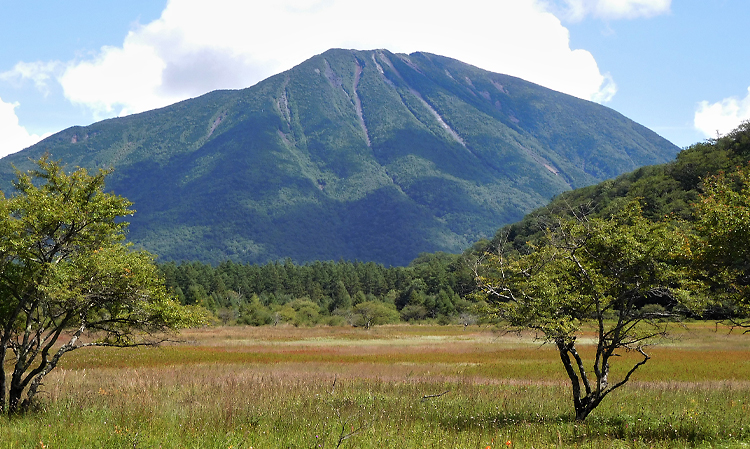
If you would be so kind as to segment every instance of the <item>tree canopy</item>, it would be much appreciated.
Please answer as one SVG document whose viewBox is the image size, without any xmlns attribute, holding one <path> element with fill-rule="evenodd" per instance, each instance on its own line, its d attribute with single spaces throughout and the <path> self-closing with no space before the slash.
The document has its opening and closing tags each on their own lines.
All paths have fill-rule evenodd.
<svg viewBox="0 0 750 449">
<path fill-rule="evenodd" d="M 590 218 L 580 215 L 573 219 L 561 218 L 549 223 L 544 237 L 526 254 L 520 254 L 501 246 L 498 254 L 490 254 L 477 269 L 477 280 L 493 314 L 515 329 L 531 329 L 538 332 L 544 340 L 555 345 L 572 386 L 576 419 L 583 420 L 609 393 L 625 384 L 636 370 L 651 359 L 644 349 L 653 339 L 665 334 L 665 324 L 659 321 L 669 315 L 667 311 L 685 299 L 685 293 L 678 288 L 688 280 L 682 259 L 687 249 L 688 239 L 670 225 L 652 222 L 643 217 L 638 202 L 633 202 L 609 218 Z M 642 357 L 627 369 L 623 377 L 616 380 L 610 378 L 610 364 L 623 351 L 637 351 Z M 586 363 L 576 347 L 578 339 L 586 330 L 594 332 L 596 347 L 592 361 Z M 657 308 L 645 307 L 648 303 L 662 304 Z M 587 370 L 588 365 L 593 368 L 593 378 Z"/>
<path fill-rule="evenodd" d="M 722 172 L 704 179 L 703 184 L 703 191 L 695 205 L 696 214 L 695 229 L 700 239 L 696 249 L 696 269 L 700 278 L 704 280 L 707 287 L 706 295 L 714 298 L 713 314 L 718 318 L 727 317 L 735 323 L 747 327 L 748 323 L 742 319 L 750 309 L 750 165 L 744 165 L 729 173 Z"/>
<path fill-rule="evenodd" d="M 38 168 L 27 173 L 18 172 L 14 186 L 17 192 L 8 198 L 0 192 L 0 407 L 7 412 L 15 412 L 30 406 L 44 377 L 55 368 L 65 353 L 87 346 L 129 346 L 153 343 L 166 337 L 154 334 L 201 322 L 200 312 L 179 305 L 166 289 L 150 254 L 143 251 L 136 251 L 123 242 L 127 224 L 122 218 L 133 214 L 129 200 L 103 191 L 107 170 L 90 176 L 84 168 L 67 174 L 61 165 L 45 156 L 37 162 Z M 11 369 L 10 386 L 6 379 L 6 369 Z M 6 363 L 9 350 L 15 358 Z"/>
</svg>

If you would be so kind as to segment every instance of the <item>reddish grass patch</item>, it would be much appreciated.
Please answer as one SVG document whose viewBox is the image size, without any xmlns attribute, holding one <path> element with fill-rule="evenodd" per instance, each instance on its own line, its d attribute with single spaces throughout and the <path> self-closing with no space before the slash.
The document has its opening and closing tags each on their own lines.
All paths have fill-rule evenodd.
<svg viewBox="0 0 750 449">
<path fill-rule="evenodd" d="M 156 348 L 101 348 L 73 352 L 61 364 L 64 369 L 163 367 L 213 364 L 232 365 L 250 365 L 265 371 L 325 372 L 332 376 L 374 377 L 385 378 L 413 375 L 426 375 L 483 382 L 512 381 L 559 382 L 565 379 L 557 352 L 549 345 L 543 345 L 531 335 L 501 334 L 489 328 L 474 327 L 467 330 L 460 326 L 419 326 L 396 325 L 377 327 L 371 330 L 346 327 L 295 328 L 291 327 L 224 327 L 188 330 L 179 336 L 185 343 L 169 343 Z M 636 374 L 636 379 L 643 382 L 675 381 L 688 382 L 703 382 L 750 379 L 750 337 L 716 331 L 716 325 L 696 323 L 677 329 L 677 338 L 647 349 L 654 358 Z M 613 367 L 613 376 L 618 376 L 639 359 L 640 354 L 623 352 Z M 592 346 L 582 345 L 581 354 L 590 357 L 593 350 Z"/>
</svg>

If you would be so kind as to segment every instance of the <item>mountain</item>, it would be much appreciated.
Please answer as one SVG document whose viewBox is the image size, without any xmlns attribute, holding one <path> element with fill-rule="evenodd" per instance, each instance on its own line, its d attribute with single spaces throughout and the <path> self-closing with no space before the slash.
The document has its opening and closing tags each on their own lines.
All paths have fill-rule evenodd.
<svg viewBox="0 0 750 449">
<path fill-rule="evenodd" d="M 479 239 L 493 235 L 500 225 L 514 222 L 563 191 L 595 183 L 642 166 L 670 161 L 680 149 L 651 131 L 606 107 L 562 94 L 510 76 L 488 72 L 453 59 L 425 53 L 395 54 L 385 51 L 330 50 L 244 90 L 218 91 L 153 111 L 66 129 L 23 151 L 0 160 L 0 184 L 6 192 L 13 175 L 12 164 L 21 169 L 31 168 L 31 161 L 46 152 L 71 167 L 115 167 L 107 188 L 132 200 L 137 213 L 132 218 L 128 239 L 168 260 L 263 262 L 288 257 L 296 261 L 356 259 L 403 266 L 422 252 L 459 252 Z"/>
</svg>

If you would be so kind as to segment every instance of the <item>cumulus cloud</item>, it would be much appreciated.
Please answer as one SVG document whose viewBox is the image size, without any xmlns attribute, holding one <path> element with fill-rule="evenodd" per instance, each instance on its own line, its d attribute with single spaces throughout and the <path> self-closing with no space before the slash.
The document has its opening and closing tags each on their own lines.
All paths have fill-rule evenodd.
<svg viewBox="0 0 750 449">
<path fill-rule="evenodd" d="M 742 121 L 750 120 L 750 86 L 748 89 L 748 95 L 743 98 L 732 97 L 724 99 L 715 103 L 710 103 L 707 101 L 700 102 L 694 117 L 694 124 L 695 128 L 703 133 L 706 137 L 710 138 L 717 137 L 717 133 L 721 135 L 728 133 L 738 126 Z"/>
<path fill-rule="evenodd" d="M 74 103 L 89 106 L 99 118 L 114 115 L 123 115 L 155 108 L 172 102 L 180 98 L 161 94 L 162 76 L 166 64 L 153 46 L 143 45 L 126 40 L 122 48 L 114 47 L 104 47 L 96 59 L 85 61 L 70 65 L 59 79 L 63 87 L 65 96 Z"/>
<path fill-rule="evenodd" d="M 19 103 L 6 103 L 0 97 L 0 136 L 3 136 L 0 140 L 0 158 L 21 150 L 36 143 L 46 136 L 40 136 L 31 134 L 23 127 L 19 125 L 19 121 L 14 109 L 19 106 Z"/>
<path fill-rule="evenodd" d="M 37 89 L 45 95 L 49 95 L 50 83 L 61 73 L 64 66 L 60 61 L 47 61 L 49 62 L 40 61 L 28 63 L 23 61 L 17 63 L 11 70 L 0 73 L 0 80 L 9 82 L 18 86 L 27 80 L 32 81 Z"/>
<path fill-rule="evenodd" d="M 565 13 L 567 19 L 575 21 L 581 20 L 588 16 L 592 16 L 601 19 L 608 20 L 644 18 L 648 18 L 670 12 L 671 0 L 564 0 L 566 8 Z"/>
<path fill-rule="evenodd" d="M 170 0 L 159 19 L 134 29 L 125 37 L 122 47 L 103 47 L 93 58 L 69 62 L 58 79 L 66 96 L 71 102 L 89 107 L 98 118 L 144 111 L 221 88 L 244 88 L 330 48 L 387 49 L 396 52 L 426 51 L 452 57 L 488 70 L 513 75 L 582 98 L 601 102 L 608 101 L 616 91 L 616 85 L 609 75 L 601 73 L 594 58 L 588 51 L 570 48 L 568 31 L 540 0 L 465 0 L 459 9 L 451 2 L 436 2 L 426 9 L 420 0 L 293 0 L 261 1 L 215 0 L 209 3 L 201 0 Z M 622 14 L 644 13 L 643 5 L 660 3 L 654 0 L 600 0 L 602 11 L 618 11 Z M 588 8 L 587 0 L 575 0 Z"/>
</svg>

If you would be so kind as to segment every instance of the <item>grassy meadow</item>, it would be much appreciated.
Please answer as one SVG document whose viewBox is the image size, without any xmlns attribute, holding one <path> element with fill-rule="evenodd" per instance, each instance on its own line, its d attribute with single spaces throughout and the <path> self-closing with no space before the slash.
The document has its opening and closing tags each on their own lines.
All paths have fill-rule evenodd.
<svg viewBox="0 0 750 449">
<path fill-rule="evenodd" d="M 692 323 L 674 330 L 672 337 L 649 349 L 653 357 L 624 388 L 610 395 L 585 423 L 575 423 L 568 385 L 556 351 L 528 335 L 502 334 L 485 327 L 394 325 L 365 329 L 345 327 L 224 327 L 185 331 L 179 336 L 185 342 L 165 344 L 157 348 L 85 349 L 70 354 L 46 379 L 38 410 L 20 417 L 0 418 L 0 448 L 470 448 L 749 447 L 750 439 L 750 337 L 710 323 Z M 612 381 L 624 372 L 615 365 Z M 632 355 L 622 354 L 623 364 Z"/>
</svg>

